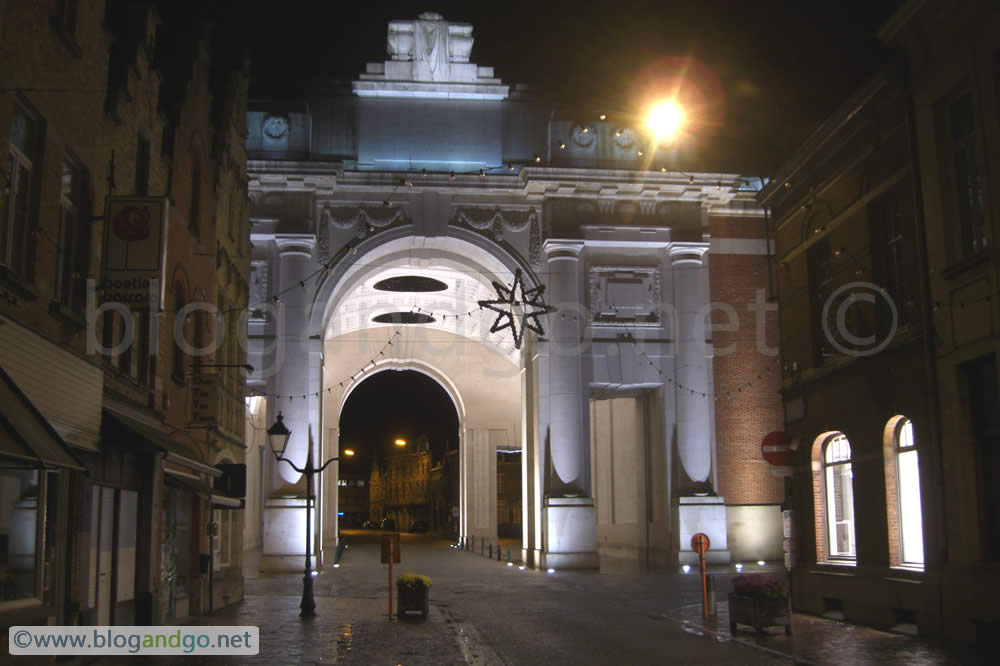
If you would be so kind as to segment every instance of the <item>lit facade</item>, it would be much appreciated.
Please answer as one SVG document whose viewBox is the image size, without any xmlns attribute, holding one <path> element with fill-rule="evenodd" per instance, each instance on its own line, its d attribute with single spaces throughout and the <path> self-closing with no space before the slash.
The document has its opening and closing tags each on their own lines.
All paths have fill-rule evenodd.
<svg viewBox="0 0 1000 666">
<path fill-rule="evenodd" d="M 532 566 L 593 567 L 619 560 L 632 567 L 669 566 L 696 560 L 689 539 L 699 530 L 712 536 L 711 561 L 780 559 L 782 485 L 760 457 L 760 440 L 780 425 L 774 303 L 768 299 L 768 246 L 762 209 L 753 199 L 761 181 L 735 173 L 698 169 L 697 145 L 684 141 L 668 148 L 650 147 L 636 117 L 558 111 L 497 79 L 491 68 L 470 63 L 472 27 L 429 14 L 389 24 L 388 61 L 370 64 L 354 83 L 333 83 L 305 99 L 271 99 L 248 113 L 253 270 L 250 302 L 262 304 L 250 322 L 254 390 L 267 399 L 267 423 L 281 411 L 293 434 L 288 455 L 303 462 L 311 430 L 317 461 L 337 454 L 339 414 L 353 386 L 374 372 L 411 368 L 432 376 L 450 394 L 459 416 L 459 537 L 497 537 L 497 451 L 521 451 L 521 554 Z M 544 318 L 545 336 L 529 332 L 519 349 L 509 335 L 489 333 L 495 314 L 480 309 L 477 301 L 497 297 L 492 282 L 510 285 L 519 269 L 528 289 L 545 286 L 545 300 L 560 309 Z M 298 567 L 304 536 L 283 531 L 264 506 L 262 568 Z M 336 539 L 336 493 L 321 490 L 316 552 L 329 551 Z M 401 292 L 379 286 L 385 279 L 417 274 L 445 284 L 440 292 Z M 270 468 L 262 476 L 272 490 L 298 480 L 288 468 Z M 403 324 L 409 312 L 426 317 L 424 324 Z M 335 488 L 333 465 L 321 487 Z"/>
</svg>

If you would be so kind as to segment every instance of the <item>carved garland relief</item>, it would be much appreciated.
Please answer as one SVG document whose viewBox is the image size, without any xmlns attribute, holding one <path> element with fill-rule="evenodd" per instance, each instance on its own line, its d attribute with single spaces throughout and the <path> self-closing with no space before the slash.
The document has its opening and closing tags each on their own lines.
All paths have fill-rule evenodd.
<svg viewBox="0 0 1000 666">
<path fill-rule="evenodd" d="M 396 224 L 405 224 L 408 220 L 405 210 L 401 207 L 337 206 L 323 206 L 317 231 L 317 241 L 320 262 L 324 263 L 328 261 L 330 257 L 329 230 L 327 225 L 331 225 L 336 229 L 346 231 L 353 231 L 358 239 L 362 239 L 379 229 L 383 229 Z"/>
<path fill-rule="evenodd" d="M 541 236 L 541 227 L 539 217 L 534 208 L 525 210 L 505 209 L 498 207 L 459 207 L 456 211 L 455 219 L 485 235 L 489 234 L 498 244 L 505 241 L 504 233 L 516 234 L 529 230 L 528 246 L 529 252 L 529 262 L 534 269 L 538 270 L 542 267 Z"/>
</svg>

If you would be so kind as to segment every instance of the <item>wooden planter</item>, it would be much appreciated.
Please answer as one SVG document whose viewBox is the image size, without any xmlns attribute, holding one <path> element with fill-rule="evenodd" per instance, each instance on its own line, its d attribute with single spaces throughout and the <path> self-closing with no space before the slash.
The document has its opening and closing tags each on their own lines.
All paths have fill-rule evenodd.
<svg viewBox="0 0 1000 666">
<path fill-rule="evenodd" d="M 728 598 L 728 603 L 731 633 L 736 634 L 737 624 L 752 626 L 757 632 L 762 632 L 765 626 L 784 626 L 786 635 L 791 635 L 791 617 L 788 598 L 770 599 L 761 599 L 729 593 Z"/>
<path fill-rule="evenodd" d="M 412 611 L 421 613 L 423 619 L 426 619 L 429 611 L 429 589 L 422 585 L 410 586 L 401 584 L 397 584 L 397 617 L 402 620 L 408 611 Z"/>
</svg>

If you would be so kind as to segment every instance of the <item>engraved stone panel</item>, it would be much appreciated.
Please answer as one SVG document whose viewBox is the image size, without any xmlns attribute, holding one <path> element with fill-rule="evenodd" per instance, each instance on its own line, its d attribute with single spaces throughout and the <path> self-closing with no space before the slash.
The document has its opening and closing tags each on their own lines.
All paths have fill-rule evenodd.
<svg viewBox="0 0 1000 666">
<path fill-rule="evenodd" d="M 617 325 L 656 326 L 660 324 L 661 318 L 660 300 L 661 296 L 661 280 L 659 268 L 653 267 L 635 267 L 591 266 L 589 270 L 589 283 L 590 307 L 593 323 L 597 325 Z"/>
</svg>

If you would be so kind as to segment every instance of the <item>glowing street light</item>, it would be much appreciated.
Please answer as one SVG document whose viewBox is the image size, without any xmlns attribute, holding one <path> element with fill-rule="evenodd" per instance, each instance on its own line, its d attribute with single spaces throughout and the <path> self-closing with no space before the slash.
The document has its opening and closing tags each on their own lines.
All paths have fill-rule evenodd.
<svg viewBox="0 0 1000 666">
<path fill-rule="evenodd" d="M 678 132 L 684 122 L 685 118 L 683 110 L 673 101 L 662 101 L 652 107 L 647 116 L 646 124 L 648 129 L 652 132 L 657 143 L 665 139 L 672 140 Z"/>
<path fill-rule="evenodd" d="M 291 432 L 283 422 L 283 417 L 279 410 L 275 423 L 266 431 L 269 444 L 276 462 L 285 462 L 295 470 L 306 477 L 306 513 L 305 558 L 302 599 L 300 605 L 300 617 L 312 617 L 316 615 L 313 588 L 313 578 L 319 573 L 311 569 L 312 553 L 311 513 L 315 499 L 313 488 L 313 477 L 323 472 L 328 465 L 339 460 L 339 456 L 330 458 L 317 467 L 313 460 L 313 441 L 310 428 L 305 468 L 300 467 L 284 456 Z"/>
<path fill-rule="evenodd" d="M 400 447 L 405 447 L 407 442 L 403 439 L 396 439 L 394 443 L 395 443 L 395 446 Z"/>
<path fill-rule="evenodd" d="M 347 456 L 354 456 L 356 452 L 352 449 L 345 449 L 344 451 L 344 455 Z"/>
</svg>

